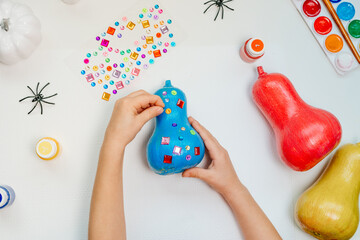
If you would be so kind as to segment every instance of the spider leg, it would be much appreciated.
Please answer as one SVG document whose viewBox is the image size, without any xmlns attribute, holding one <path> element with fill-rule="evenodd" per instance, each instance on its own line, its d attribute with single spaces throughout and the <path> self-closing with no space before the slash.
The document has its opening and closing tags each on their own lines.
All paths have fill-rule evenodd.
<svg viewBox="0 0 360 240">
<path fill-rule="evenodd" d="M 212 6 L 216 4 L 217 3 L 212 3 L 214 4 L 209 5 L 207 9 L 206 7 L 206 10 L 202 13 L 206 13 L 206 11 Z"/>
<path fill-rule="evenodd" d="M 34 91 L 28 86 L 27 86 L 31 91 L 34 95 L 35 96 L 36 95 Z"/>
<path fill-rule="evenodd" d="M 42 94 L 41 93 L 44 89 L 46 87 L 51 83 L 47 83 L 40 91 L 38 94 Z"/>
<path fill-rule="evenodd" d="M 45 99 L 53 97 L 57 95 L 57 94 L 57 93 L 50 96 L 46 97 L 41 98 L 44 99 Z"/>
<path fill-rule="evenodd" d="M 36 89 L 36 94 L 38 94 L 38 88 L 40 83 L 38 81 Z"/>
<path fill-rule="evenodd" d="M 43 107 L 41 101 L 39 101 L 39 102 L 41 109 L 41 114 L 43 114 Z"/>
<path fill-rule="evenodd" d="M 42 102 L 49 104 L 55 105 L 55 103 L 45 101 L 43 100 L 39 100 Z"/>
<path fill-rule="evenodd" d="M 222 20 L 224 16 L 224 8 L 225 7 L 221 6 L 222 14 Z"/>
<path fill-rule="evenodd" d="M 211 2 L 217 2 L 215 0 L 211 0 L 204 3 L 204 5 L 205 5 Z"/>
<path fill-rule="evenodd" d="M 234 9 L 229 7 L 228 6 L 224 4 L 223 6 L 229 9 L 230 10 L 234 11 Z"/>
<path fill-rule="evenodd" d="M 233 1 L 234 0 L 226 0 L 228 1 L 223 1 L 223 4 L 226 3 Z"/>
<path fill-rule="evenodd" d="M 36 102 L 36 103 L 33 108 L 32 108 L 30 112 L 27 113 L 30 114 L 35 108 L 39 102 Z"/>
<path fill-rule="evenodd" d="M 20 102 L 28 98 L 34 98 L 34 96 L 30 96 L 26 97 L 18 101 Z"/>
<path fill-rule="evenodd" d="M 214 20 L 215 22 L 217 18 L 220 11 L 220 7 L 219 7 L 215 18 Z"/>
</svg>

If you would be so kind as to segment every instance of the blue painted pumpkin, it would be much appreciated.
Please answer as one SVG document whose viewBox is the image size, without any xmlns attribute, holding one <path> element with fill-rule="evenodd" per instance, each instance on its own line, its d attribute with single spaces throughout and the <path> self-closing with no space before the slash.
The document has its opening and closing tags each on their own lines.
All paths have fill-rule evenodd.
<svg viewBox="0 0 360 240">
<path fill-rule="evenodd" d="M 161 97 L 165 105 L 164 112 L 156 118 L 156 127 L 153 134 L 148 142 L 147 153 L 148 162 L 151 169 L 157 174 L 164 175 L 178 173 L 182 172 L 187 169 L 194 167 L 200 163 L 204 156 L 205 150 L 203 141 L 199 134 L 193 128 L 188 121 L 187 114 L 187 101 L 184 93 L 179 89 L 172 86 L 170 80 L 167 80 L 164 87 L 158 90 L 155 94 Z"/>
</svg>

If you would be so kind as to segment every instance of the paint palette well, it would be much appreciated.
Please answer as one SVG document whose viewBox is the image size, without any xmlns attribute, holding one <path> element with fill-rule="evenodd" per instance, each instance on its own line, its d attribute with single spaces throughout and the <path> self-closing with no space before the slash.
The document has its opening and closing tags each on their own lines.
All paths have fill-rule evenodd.
<svg viewBox="0 0 360 240">
<path fill-rule="evenodd" d="M 333 7 L 336 9 L 337 14 L 341 20 L 343 25 L 347 31 L 358 53 L 360 54 L 360 1 L 356 0 L 349 1 L 349 0 L 345 1 L 341 0 L 332 0 Z"/>
<path fill-rule="evenodd" d="M 326 7 L 321 0 L 292 0 L 300 13 L 325 53 L 335 69 L 341 76 L 359 66 L 359 64 L 356 60 L 331 15 Z M 338 15 L 343 22 L 344 27 L 346 28 L 354 45 L 358 52 L 360 52 L 360 21 L 353 17 L 356 16 L 355 12 L 360 10 L 360 2 L 356 2 L 357 0 L 348 1 L 336 0 L 331 0 Z"/>
</svg>

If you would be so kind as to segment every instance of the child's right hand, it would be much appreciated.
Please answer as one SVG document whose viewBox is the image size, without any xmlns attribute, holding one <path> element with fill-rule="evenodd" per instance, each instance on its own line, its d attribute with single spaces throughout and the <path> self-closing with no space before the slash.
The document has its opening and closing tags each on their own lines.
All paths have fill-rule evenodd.
<svg viewBox="0 0 360 240">
<path fill-rule="evenodd" d="M 240 187 L 241 188 L 245 188 L 241 183 L 237 176 L 230 159 L 228 153 L 211 134 L 211 133 L 192 117 L 189 117 L 189 122 L 200 135 L 201 136 L 208 151 L 210 157 L 212 161 L 210 165 L 207 169 L 199 168 L 197 167 L 185 170 L 182 175 L 184 177 L 191 177 L 200 179 L 204 181 L 214 189 L 218 192 L 224 196 L 230 194 L 234 188 Z"/>
<path fill-rule="evenodd" d="M 106 142 L 110 142 L 118 144 L 120 148 L 123 148 L 134 139 L 137 134 L 141 129 L 146 122 L 155 117 L 161 114 L 165 105 L 162 100 L 159 96 L 150 94 L 143 90 L 138 90 L 116 101 L 112 115 L 106 131 L 105 138 Z"/>
</svg>

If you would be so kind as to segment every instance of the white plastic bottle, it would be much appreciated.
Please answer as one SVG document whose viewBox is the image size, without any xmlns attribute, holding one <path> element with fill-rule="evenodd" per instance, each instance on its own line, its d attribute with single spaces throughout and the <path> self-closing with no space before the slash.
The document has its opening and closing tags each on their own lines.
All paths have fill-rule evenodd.
<svg viewBox="0 0 360 240">
<path fill-rule="evenodd" d="M 0 185 L 0 209 L 2 209 L 6 207 L 8 207 L 12 205 L 15 199 L 15 194 L 14 190 L 10 186 L 4 185 Z"/>
<path fill-rule="evenodd" d="M 265 52 L 265 47 L 264 43 L 261 39 L 257 38 L 249 38 L 241 48 L 240 51 L 240 56 L 242 60 L 248 63 L 250 63 L 255 62 L 255 61 L 263 56 Z"/>
</svg>

